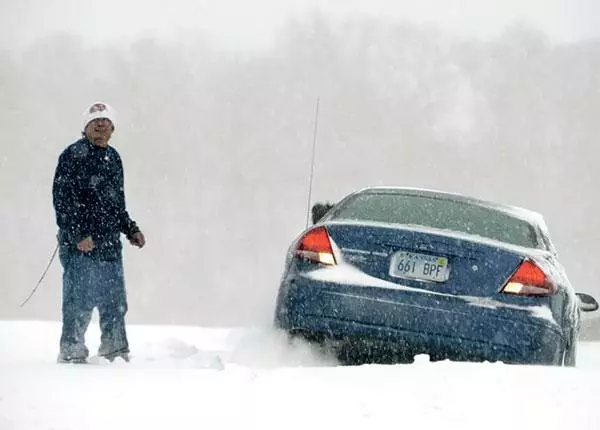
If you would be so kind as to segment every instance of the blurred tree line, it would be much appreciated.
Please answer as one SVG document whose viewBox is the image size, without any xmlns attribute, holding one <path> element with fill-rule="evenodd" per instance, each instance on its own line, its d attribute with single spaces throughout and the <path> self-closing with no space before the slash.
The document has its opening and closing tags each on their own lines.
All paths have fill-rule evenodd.
<svg viewBox="0 0 600 430">
<path fill-rule="evenodd" d="M 144 39 L 128 44 L 89 47 L 71 35 L 57 34 L 44 38 L 17 55 L 0 51 L 0 193 L 4 242 L 1 248 L 8 268 L 3 276 L 14 303 L 37 277 L 53 239 L 55 229 L 50 194 L 52 174 L 59 152 L 80 135 L 79 114 L 97 98 L 116 106 L 121 116 L 113 142 L 124 158 L 129 209 L 149 235 L 148 252 L 129 263 L 131 314 L 136 321 L 225 324 L 268 321 L 287 245 L 304 226 L 316 99 L 321 100 L 313 195 L 316 200 L 335 200 L 355 188 L 380 184 L 425 187 L 465 193 L 535 209 L 544 214 L 573 283 L 582 290 L 600 295 L 593 270 L 600 225 L 595 214 L 600 208 L 594 190 L 600 175 L 596 169 L 596 138 L 600 133 L 600 40 L 558 46 L 536 29 L 515 25 L 493 40 L 463 39 L 433 28 L 366 17 L 335 23 L 319 14 L 290 22 L 267 50 L 240 52 L 218 50 L 200 36 L 177 40 Z M 31 315 L 58 315 L 56 287 L 28 311 Z M 41 236 L 48 245 L 37 252 L 23 245 Z M 0 305 L 0 315 L 14 316 L 16 312 Z"/>
</svg>

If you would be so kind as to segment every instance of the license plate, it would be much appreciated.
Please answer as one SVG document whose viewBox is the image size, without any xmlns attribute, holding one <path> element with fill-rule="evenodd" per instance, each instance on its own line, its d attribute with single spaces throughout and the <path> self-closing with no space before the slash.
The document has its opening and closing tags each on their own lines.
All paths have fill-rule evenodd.
<svg viewBox="0 0 600 430">
<path fill-rule="evenodd" d="M 449 276 L 448 258 L 429 255 L 406 252 L 398 252 L 392 256 L 389 274 L 393 277 L 439 282 L 443 282 L 447 280 Z"/>
</svg>

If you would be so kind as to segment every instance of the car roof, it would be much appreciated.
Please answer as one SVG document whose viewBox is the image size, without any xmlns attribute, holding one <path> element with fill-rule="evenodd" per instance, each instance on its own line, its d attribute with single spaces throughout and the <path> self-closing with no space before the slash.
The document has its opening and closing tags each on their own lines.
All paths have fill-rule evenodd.
<svg viewBox="0 0 600 430">
<path fill-rule="evenodd" d="M 499 211 L 523 220 L 537 226 L 547 234 L 547 228 L 543 217 L 540 213 L 520 207 L 481 199 L 469 196 L 463 194 L 424 188 L 395 186 L 369 186 L 361 189 L 351 194 L 397 194 L 421 196 L 457 201 L 480 206 Z"/>
</svg>

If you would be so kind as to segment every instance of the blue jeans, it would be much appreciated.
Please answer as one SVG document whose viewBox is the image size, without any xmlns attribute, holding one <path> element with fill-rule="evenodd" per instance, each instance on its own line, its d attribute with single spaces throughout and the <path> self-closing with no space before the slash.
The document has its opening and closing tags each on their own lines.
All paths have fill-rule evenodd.
<svg viewBox="0 0 600 430">
<path fill-rule="evenodd" d="M 128 353 L 129 349 L 125 325 L 125 315 L 127 311 L 127 306 L 122 259 L 107 261 L 99 260 L 76 250 L 61 246 L 60 253 L 60 258 L 63 269 L 63 286 L 62 309 L 63 322 L 60 343 L 60 355 L 65 358 L 88 358 L 89 352 L 85 344 L 85 335 L 91 319 L 94 307 L 98 309 L 101 334 L 101 343 L 97 354 L 103 356 L 117 352 Z"/>
</svg>

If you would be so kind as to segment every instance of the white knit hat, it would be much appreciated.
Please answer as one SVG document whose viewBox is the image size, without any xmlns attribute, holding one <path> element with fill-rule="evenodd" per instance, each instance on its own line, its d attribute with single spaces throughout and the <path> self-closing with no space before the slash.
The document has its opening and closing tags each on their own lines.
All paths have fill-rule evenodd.
<svg viewBox="0 0 600 430">
<path fill-rule="evenodd" d="M 116 117 L 114 109 L 109 105 L 103 102 L 94 102 L 83 114 L 83 131 L 92 119 L 104 118 L 109 119 L 112 123 L 114 128 L 116 125 Z"/>
</svg>

